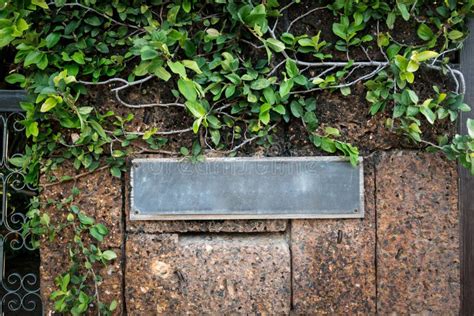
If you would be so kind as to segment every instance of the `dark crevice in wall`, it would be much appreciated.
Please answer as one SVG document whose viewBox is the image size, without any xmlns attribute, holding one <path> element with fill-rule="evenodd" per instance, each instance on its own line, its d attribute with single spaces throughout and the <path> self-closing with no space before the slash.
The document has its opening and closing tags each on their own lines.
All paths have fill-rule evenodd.
<svg viewBox="0 0 474 316">
<path fill-rule="evenodd" d="M 375 236 L 374 255 L 375 277 L 375 311 L 378 315 L 378 218 L 377 195 L 377 168 L 376 168 L 378 160 L 380 156 L 377 153 L 374 158 L 371 162 L 371 168 L 373 168 L 373 187 L 374 209 L 374 222 L 375 228 L 374 226 Z"/>
<path fill-rule="evenodd" d="M 291 236 L 292 228 L 292 224 L 293 220 L 289 220 L 287 226 L 287 237 L 288 235 L 287 241 L 289 249 L 290 259 L 290 313 L 295 310 L 294 309 L 294 296 L 293 298 L 294 289 L 293 291 L 294 286 L 294 282 L 293 278 L 294 274 L 293 267 L 293 263 L 292 242 L 292 234 Z"/>
<path fill-rule="evenodd" d="M 126 205 L 127 201 L 126 194 L 126 185 L 127 180 L 125 176 L 121 178 L 122 205 L 121 214 L 122 214 L 121 218 L 122 232 L 122 255 L 121 259 L 122 279 L 122 285 L 121 283 L 122 291 L 122 315 L 127 315 L 126 302 L 126 292 L 125 294 L 126 286 L 126 280 L 125 276 L 126 270 L 126 238 L 127 234 L 126 219 Z"/>
<path fill-rule="evenodd" d="M 125 232 L 125 236 L 132 235 L 166 235 L 175 234 L 185 237 L 236 237 L 240 238 L 245 237 L 273 237 L 277 236 L 278 237 L 282 237 L 286 238 L 287 231 L 263 232 L 207 232 L 203 231 L 197 232 L 153 232 L 135 231 Z"/>
</svg>

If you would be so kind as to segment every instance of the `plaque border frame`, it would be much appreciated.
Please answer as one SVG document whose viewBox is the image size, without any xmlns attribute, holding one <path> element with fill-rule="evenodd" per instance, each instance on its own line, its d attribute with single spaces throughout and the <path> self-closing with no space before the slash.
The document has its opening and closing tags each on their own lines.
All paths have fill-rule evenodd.
<svg viewBox="0 0 474 316">
<path fill-rule="evenodd" d="M 130 168 L 129 213 L 129 219 L 132 221 L 175 221 L 198 220 L 244 220 L 267 219 L 363 219 L 365 216 L 365 200 L 364 169 L 363 158 L 359 156 L 359 188 L 360 192 L 359 197 L 359 207 L 356 212 L 352 213 L 338 214 L 302 214 L 297 212 L 290 214 L 197 214 L 169 215 L 151 214 L 143 215 L 134 206 L 134 164 L 145 162 L 180 162 L 185 158 L 163 158 L 151 157 L 149 158 L 136 158 L 132 159 L 132 167 Z M 257 157 L 210 157 L 205 159 L 206 162 L 213 161 L 260 161 L 264 160 L 269 161 L 300 161 L 335 162 L 348 161 L 347 157 L 329 156 L 302 156 L 298 157 L 265 157 L 261 158 Z"/>
</svg>

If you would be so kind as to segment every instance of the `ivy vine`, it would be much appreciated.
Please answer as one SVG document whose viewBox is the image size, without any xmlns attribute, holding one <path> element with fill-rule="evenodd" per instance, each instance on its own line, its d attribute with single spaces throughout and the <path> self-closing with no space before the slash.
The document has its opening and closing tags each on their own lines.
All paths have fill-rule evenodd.
<svg viewBox="0 0 474 316">
<path fill-rule="evenodd" d="M 473 1 L 367 0 L 342 0 L 311 2 L 310 9 L 290 20 L 286 12 L 302 4 L 298 1 L 181 0 L 173 1 L 151 0 L 147 1 L 44 0 L 0 1 L 0 50 L 14 56 L 6 82 L 28 90 L 30 100 L 21 104 L 27 116 L 23 123 L 30 143 L 24 156 L 12 158 L 11 163 L 25 169 L 28 183 L 37 183 L 39 174 L 54 169 L 65 161 L 71 161 L 76 170 L 85 169 L 82 173 L 61 178 L 49 177 L 46 186 L 77 178 L 98 170 L 109 169 L 113 176 L 121 177 L 127 157 L 143 153 L 184 156 L 199 162 L 211 151 L 232 155 L 252 142 L 265 146 L 273 143 L 273 132 L 279 125 L 300 122 L 305 128 L 309 141 L 324 152 L 347 156 L 352 164 L 357 164 L 359 151 L 356 145 L 343 141 L 339 130 L 320 122 L 316 114 L 317 103 L 315 95 L 324 90 L 349 96 L 354 86 L 361 83 L 365 86 L 370 115 L 377 117 L 382 112 L 392 113 L 384 125 L 393 132 L 405 135 L 410 141 L 444 152 L 449 159 L 456 160 L 474 174 L 474 121 L 467 120 L 468 135 L 439 135 L 436 143 L 423 137 L 426 127 L 444 121 L 456 122 L 459 112 L 471 109 L 462 99 L 466 88 L 463 75 L 450 64 L 467 36 L 466 19 L 473 11 Z M 90 261 L 109 261 L 115 257 L 109 252 L 83 245 L 82 235 L 88 233 L 99 242 L 107 229 L 88 218 L 75 207 L 67 203 L 62 205 L 69 214 L 67 222 L 74 226 L 77 253 L 71 255 L 74 268 L 58 278 L 59 289 L 52 295 L 58 311 L 79 314 L 94 304 L 102 314 L 110 313 L 116 304 L 102 304 L 96 291 L 87 288 L 82 272 L 90 276 Z M 134 109 L 158 108 L 162 111 L 179 111 L 182 119 L 176 124 L 182 128 L 164 130 L 152 125 L 140 129 L 135 126 Z M 422 98 L 416 89 L 417 73 L 421 67 L 436 71 L 453 82 L 451 91 L 434 86 L 430 98 Z M 322 12 L 333 16 L 332 31 L 335 41 L 319 30 L 307 34 L 297 27 L 303 19 Z M 36 199 L 29 214 L 31 220 L 24 230 L 35 235 L 42 235 L 52 231 L 46 214 L 42 214 Z M 152 102 L 131 102 L 130 94 L 139 93 L 145 85 L 159 85 L 166 93 Z M 89 97 L 92 91 L 114 93 L 116 109 L 124 108 L 123 114 L 95 103 Z M 195 135 L 193 146 L 182 146 L 178 152 L 166 150 L 167 138 L 185 135 Z M 417 40 L 411 43 L 397 41 L 397 26 L 401 22 L 416 27 Z"/>
</svg>

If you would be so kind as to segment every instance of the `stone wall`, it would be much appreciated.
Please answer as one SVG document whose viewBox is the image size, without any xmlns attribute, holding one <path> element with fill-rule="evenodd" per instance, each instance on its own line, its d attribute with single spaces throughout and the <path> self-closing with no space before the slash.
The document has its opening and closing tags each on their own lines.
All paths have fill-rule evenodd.
<svg viewBox="0 0 474 316">
<path fill-rule="evenodd" d="M 111 177 L 106 171 L 86 176 L 76 182 L 55 186 L 43 192 L 43 198 L 57 198 L 66 195 L 75 184 L 82 192 L 80 203 L 82 209 L 106 224 L 113 231 L 106 243 L 121 255 L 112 266 L 103 271 L 104 281 L 100 289 L 106 299 L 113 297 L 120 301 L 119 313 L 134 315 L 234 313 L 271 314 L 415 314 L 456 315 L 460 307 L 459 236 L 459 216 L 457 206 L 457 174 L 455 164 L 446 161 L 442 156 L 412 151 L 391 151 L 373 155 L 365 160 L 365 192 L 366 214 L 365 219 L 321 220 L 260 220 L 238 221 L 134 222 L 128 220 L 128 178 L 124 177 L 123 182 Z M 42 293 L 46 300 L 53 287 L 53 277 L 66 268 L 68 263 L 64 255 L 65 247 L 44 243 L 41 252 L 42 264 L 41 271 Z"/>
</svg>

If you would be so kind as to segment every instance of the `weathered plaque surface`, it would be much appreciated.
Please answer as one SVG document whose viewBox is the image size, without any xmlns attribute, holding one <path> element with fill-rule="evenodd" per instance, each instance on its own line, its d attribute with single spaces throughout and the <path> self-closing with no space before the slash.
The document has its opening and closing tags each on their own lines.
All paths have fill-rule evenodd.
<svg viewBox="0 0 474 316">
<path fill-rule="evenodd" d="M 131 180 L 131 210 L 130 219 L 135 220 L 185 220 L 232 219 L 295 218 L 360 218 L 364 216 L 363 171 L 362 160 L 357 168 L 344 160 L 336 157 L 300 157 L 298 158 L 209 158 L 203 163 L 192 163 L 175 159 L 136 159 L 132 161 Z"/>
</svg>

